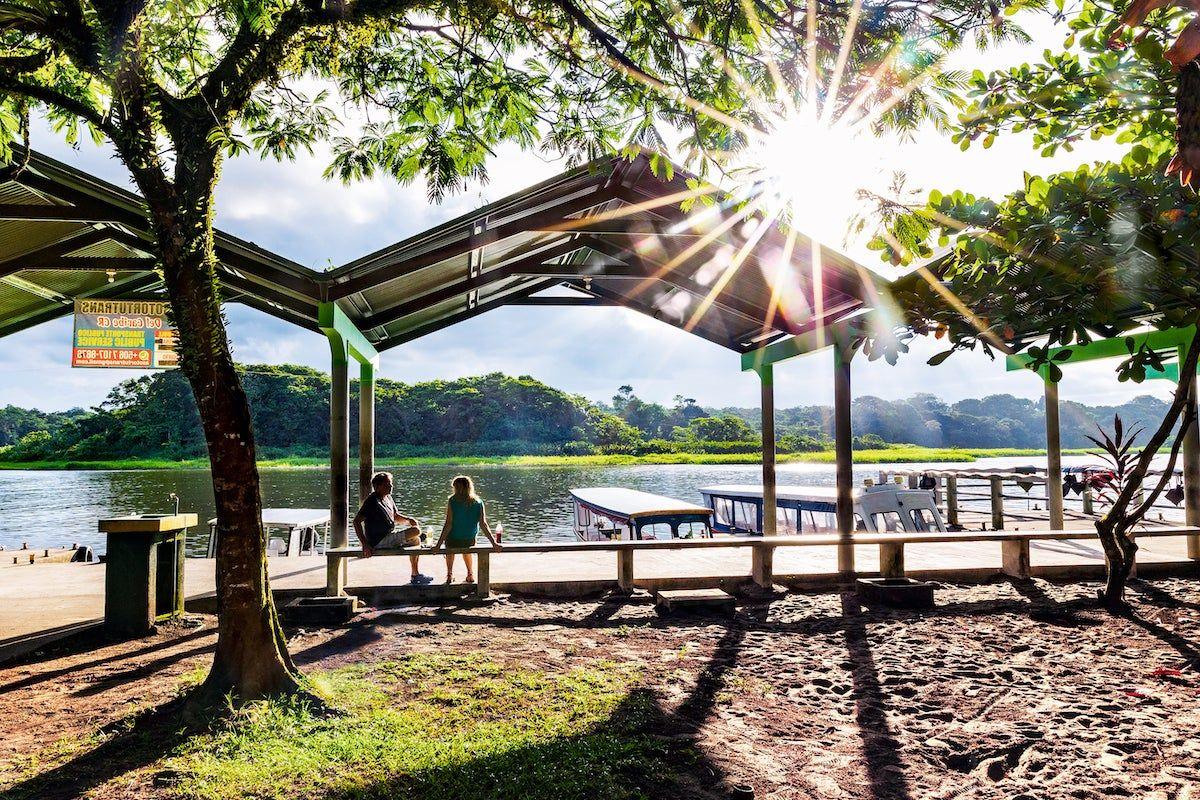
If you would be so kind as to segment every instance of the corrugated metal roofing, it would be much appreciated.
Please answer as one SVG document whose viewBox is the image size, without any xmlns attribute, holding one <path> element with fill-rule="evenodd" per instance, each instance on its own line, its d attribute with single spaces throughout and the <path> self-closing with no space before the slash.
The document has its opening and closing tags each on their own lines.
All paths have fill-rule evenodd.
<svg viewBox="0 0 1200 800">
<path fill-rule="evenodd" d="M 775 227 L 756 232 L 741 224 L 721 224 L 722 209 L 688 216 L 680 208 L 680 198 L 694 189 L 695 181 L 679 170 L 670 181 L 654 176 L 646 158 L 597 160 L 327 272 L 317 272 L 222 232 L 215 234 L 225 296 L 302 326 L 316 330 L 318 303 L 335 301 L 380 351 L 506 304 L 622 305 L 741 352 L 838 320 L 864 306 L 866 271 L 844 256 L 823 249 L 823 296 L 815 297 L 808 264 L 810 242 L 798 236 L 791 265 L 777 266 L 787 233 Z M 149 257 L 152 247 L 139 197 L 33 152 L 26 167 L 0 175 L 0 336 L 70 311 L 63 303 L 2 283 L 7 275 L 62 295 L 118 296 L 122 291 L 161 291 Z M 64 220 L 60 206 L 79 209 L 80 220 Z M 55 203 L 55 211 L 30 210 L 30 203 Z M 103 270 L 115 267 L 116 280 L 110 283 Z M 818 318 L 811 309 L 827 310 Z"/>
</svg>

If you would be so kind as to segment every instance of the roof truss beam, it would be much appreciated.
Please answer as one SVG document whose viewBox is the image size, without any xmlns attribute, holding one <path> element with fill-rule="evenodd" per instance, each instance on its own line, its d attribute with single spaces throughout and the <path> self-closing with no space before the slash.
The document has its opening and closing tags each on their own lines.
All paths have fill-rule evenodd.
<svg viewBox="0 0 1200 800">
<path fill-rule="evenodd" d="M 14 274 L 22 271 L 48 268 L 67 254 L 104 241 L 111 237 L 102 229 L 92 228 L 81 233 L 53 242 L 0 263 L 0 277 Z"/>
<path fill-rule="evenodd" d="M 615 303 L 669 324 L 671 324 L 662 319 L 663 314 L 661 310 L 639 298 L 632 298 L 612 291 L 604 287 L 593 285 L 587 290 L 598 297 L 610 299 Z M 740 351 L 744 349 L 724 332 L 718 330 L 707 324 L 706 320 L 701 319 L 684 329 L 723 347 Z"/>
<path fill-rule="evenodd" d="M 28 204 L 0 203 L 0 220 L 37 222 L 38 221 L 69 221 L 89 223 L 102 222 L 118 222 L 121 215 L 109 212 L 105 213 L 107 209 L 100 203 L 90 203 L 86 205 Z"/>
<path fill-rule="evenodd" d="M 410 299 L 393 307 L 384 309 L 363 319 L 360 324 L 365 331 L 390 324 L 429 307 L 463 295 L 467 295 L 497 283 L 524 274 L 520 271 L 542 266 L 546 261 L 561 257 L 579 249 L 582 245 L 572 239 L 523 257 L 511 263 L 490 269 L 476 276 L 467 278 Z"/>
<path fill-rule="evenodd" d="M 384 350 L 409 342 L 480 315 L 489 311 L 511 303 L 515 300 L 553 287 L 557 282 L 553 280 L 545 280 L 518 290 L 499 295 L 438 320 L 426 323 L 389 338 L 379 349 Z"/>
<path fill-rule="evenodd" d="M 593 249 L 615 258 L 626 259 L 637 265 L 642 277 L 647 280 L 657 280 L 697 296 L 707 298 L 712 291 L 711 287 L 704 286 L 681 272 L 683 264 L 667 270 L 656 264 L 649 262 L 637 253 L 593 237 L 584 237 L 584 241 Z M 733 295 L 726 291 L 720 291 L 711 302 L 725 312 L 761 326 L 766 325 L 767 310 Z M 787 323 L 779 317 L 778 321 L 781 332 L 790 332 L 782 326 Z"/>
<path fill-rule="evenodd" d="M 605 203 L 612 199 L 612 193 L 603 189 L 567 199 L 552 208 L 515 218 L 474 234 L 468 229 L 467 233 L 451 241 L 407 258 L 397 255 L 373 265 L 356 275 L 351 274 L 341 282 L 336 282 L 329 287 L 328 296 L 332 301 L 390 281 L 492 244 L 514 235 L 535 230 L 540 226 L 565 223 L 571 215 Z"/>
<path fill-rule="evenodd" d="M 509 305 L 520 306 L 577 307 L 606 306 L 618 305 L 613 299 L 597 296 L 530 296 L 513 300 Z"/>
</svg>

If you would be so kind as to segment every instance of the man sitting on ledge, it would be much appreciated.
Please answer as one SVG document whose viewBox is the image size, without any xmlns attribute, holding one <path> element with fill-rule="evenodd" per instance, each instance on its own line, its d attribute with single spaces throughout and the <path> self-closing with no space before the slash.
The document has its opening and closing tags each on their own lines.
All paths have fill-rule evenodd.
<svg viewBox="0 0 1200 800">
<path fill-rule="evenodd" d="M 374 475 L 372 479 L 373 490 L 363 503 L 353 521 L 354 528 L 362 547 L 364 557 L 371 557 L 375 549 L 391 549 L 418 545 L 420 541 L 420 528 L 416 519 L 399 513 L 392 496 L 393 482 L 391 473 L 381 472 Z M 418 555 L 410 555 L 411 584 L 429 584 L 433 579 L 418 572 Z M 404 527 L 398 528 L 396 523 L 402 523 Z"/>
</svg>

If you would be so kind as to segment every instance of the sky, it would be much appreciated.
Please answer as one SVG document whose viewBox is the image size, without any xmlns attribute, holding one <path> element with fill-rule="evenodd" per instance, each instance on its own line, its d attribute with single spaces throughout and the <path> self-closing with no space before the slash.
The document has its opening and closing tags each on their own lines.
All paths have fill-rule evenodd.
<svg viewBox="0 0 1200 800">
<path fill-rule="evenodd" d="M 532 376 L 558 388 L 596 400 L 609 400 L 619 385 L 630 384 L 643 399 L 669 403 L 679 393 L 710 407 L 758 405 L 760 388 L 754 373 L 742 373 L 735 353 L 633 311 L 616 308 L 501 308 L 383 353 L 380 375 L 405 382 L 462 377 L 495 371 Z M 217 227 L 318 270 L 339 265 L 557 174 L 565 165 L 508 147 L 499 151 L 489 166 L 490 180 L 433 206 L 419 184 L 404 186 L 387 177 L 346 185 L 321 178 L 329 153 L 319 152 L 285 164 L 242 156 L 226 163 L 217 195 Z M 1112 142 L 1085 142 L 1074 152 L 1041 159 L 1022 135 L 999 137 L 992 148 L 962 151 L 947 139 L 930 132 L 911 141 L 880 141 L 875 156 L 886 168 L 905 170 L 911 189 L 960 189 L 993 196 L 1021 187 L 1025 171 L 1044 173 L 1121 153 Z M 71 321 L 69 317 L 0 339 L 0 404 L 54 410 L 98 405 L 118 382 L 144 373 L 127 370 L 70 368 Z M 924 362 L 943 347 L 931 340 L 918 340 L 896 366 L 856 358 L 853 367 L 853 394 L 898 399 L 928 391 L 948 401 L 997 393 L 1039 398 L 1043 388 L 1035 374 L 1006 372 L 1003 363 L 972 353 L 958 353 L 934 369 Z M 325 338 L 237 304 L 226 307 L 235 357 L 244 363 L 301 364 L 328 370 L 329 352 Z M 1096 404 L 1117 403 L 1144 393 L 1166 397 L 1171 387 L 1160 381 L 1135 386 L 1117 383 L 1113 362 L 1094 362 L 1070 366 L 1060 390 L 1063 399 Z M 791 360 L 776 368 L 776 406 L 832 403 L 832 356 L 826 351 Z M 32 145 L 39 151 L 119 185 L 129 186 L 128 174 L 107 148 L 84 145 L 74 149 L 45 127 L 34 129 Z M 1031 22 L 1032 44 L 956 54 L 948 67 L 989 69 L 1036 58 L 1045 47 L 1057 47 L 1065 33 L 1046 22 Z"/>
</svg>

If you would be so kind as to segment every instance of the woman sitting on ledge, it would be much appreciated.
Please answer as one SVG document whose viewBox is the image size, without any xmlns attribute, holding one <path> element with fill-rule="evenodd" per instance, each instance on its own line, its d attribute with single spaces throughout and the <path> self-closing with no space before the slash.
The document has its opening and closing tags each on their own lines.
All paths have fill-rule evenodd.
<svg viewBox="0 0 1200 800">
<path fill-rule="evenodd" d="M 502 549 L 487 521 L 484 505 L 475 493 L 471 477 L 461 475 L 454 478 L 452 482 L 453 494 L 448 498 L 445 521 L 438 541 L 434 547 L 435 551 L 440 550 L 444 544 L 449 551 L 471 548 L 474 544 L 481 528 L 494 549 Z M 467 583 L 474 582 L 472 554 L 464 552 L 460 554 L 465 565 Z M 446 584 L 453 583 L 454 552 L 447 552 L 446 557 Z"/>
</svg>

